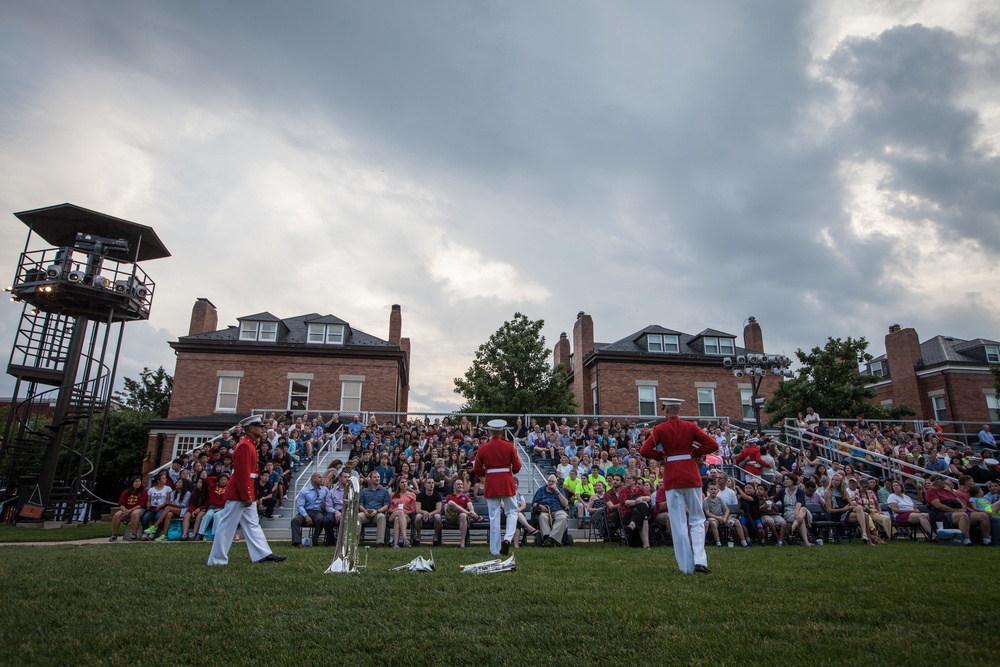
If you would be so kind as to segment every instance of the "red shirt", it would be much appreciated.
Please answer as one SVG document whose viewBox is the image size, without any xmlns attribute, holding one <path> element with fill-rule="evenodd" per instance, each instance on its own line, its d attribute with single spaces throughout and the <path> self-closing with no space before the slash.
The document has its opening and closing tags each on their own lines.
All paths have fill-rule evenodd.
<svg viewBox="0 0 1000 667">
<path fill-rule="evenodd" d="M 454 502 L 463 509 L 468 509 L 469 504 L 472 502 L 470 497 L 463 494 L 459 495 L 451 494 L 447 496 L 445 503 L 445 507 L 450 502 Z"/>
<path fill-rule="evenodd" d="M 623 520 L 627 520 L 634 508 L 626 506 L 626 500 L 632 499 L 639 496 L 644 496 L 646 493 L 644 488 L 638 486 L 634 486 L 630 488 L 626 486 L 622 488 L 617 499 L 620 504 L 619 513 Z"/>
<path fill-rule="evenodd" d="M 673 417 L 666 421 L 656 425 L 639 451 L 642 456 L 664 462 L 662 487 L 666 489 L 685 488 L 702 488 L 702 481 L 695 458 L 718 451 L 718 443 L 694 423 Z"/>
<path fill-rule="evenodd" d="M 952 491 L 946 488 L 938 490 L 932 487 L 930 487 L 925 490 L 924 495 L 925 502 L 927 506 L 937 511 L 943 511 L 933 505 L 933 501 L 937 500 L 942 502 L 948 500 L 957 500 L 961 503 L 961 499 Z M 949 510 L 957 510 L 957 508 L 949 508 Z"/>
<path fill-rule="evenodd" d="M 480 447 L 476 456 L 473 472 L 481 479 L 485 479 L 484 490 L 484 497 L 511 497 L 515 495 L 516 491 L 514 476 L 521 468 L 521 464 L 513 443 L 498 438 L 494 438 Z"/>
<path fill-rule="evenodd" d="M 617 510 L 619 504 L 619 493 L 614 491 L 613 489 L 609 489 L 603 496 L 606 504 L 614 504 Z"/>
<path fill-rule="evenodd" d="M 130 487 L 122 492 L 119 501 L 119 506 L 123 507 L 130 511 L 138 507 L 145 507 L 147 498 L 145 489 L 141 489 L 137 491 Z"/>
<path fill-rule="evenodd" d="M 218 509 L 225 506 L 226 498 L 226 488 L 228 488 L 228 483 L 226 487 L 218 486 L 214 478 L 208 478 L 210 491 L 209 492 L 209 507 Z"/>
<path fill-rule="evenodd" d="M 770 467 L 762 460 L 759 449 L 756 445 L 752 444 L 744 448 L 736 458 L 734 463 L 738 466 L 742 461 L 746 461 L 745 469 L 752 474 L 760 476 L 764 466 Z"/>
<path fill-rule="evenodd" d="M 256 501 L 255 479 L 258 473 L 258 462 L 256 446 L 253 440 L 247 436 L 243 436 L 237 446 L 233 455 L 233 473 L 227 485 L 225 496 L 225 500 Z"/>
</svg>

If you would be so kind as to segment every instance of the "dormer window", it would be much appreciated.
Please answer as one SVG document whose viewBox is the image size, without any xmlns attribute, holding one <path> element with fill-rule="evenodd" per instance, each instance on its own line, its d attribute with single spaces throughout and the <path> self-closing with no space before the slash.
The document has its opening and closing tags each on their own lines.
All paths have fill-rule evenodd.
<svg viewBox="0 0 1000 667">
<path fill-rule="evenodd" d="M 659 334 L 647 334 L 647 351 L 660 353 L 664 352 L 669 353 L 675 353 L 679 352 L 679 339 L 677 335 Z"/>
<path fill-rule="evenodd" d="M 985 345 L 985 350 L 987 362 L 992 363 L 1000 363 L 1000 346 Z"/>
<path fill-rule="evenodd" d="M 874 377 L 884 377 L 884 372 L 883 363 L 880 361 L 875 361 L 870 364 L 870 374 Z"/>
<path fill-rule="evenodd" d="M 345 326 L 334 324 L 308 324 L 307 342 L 311 344 L 333 344 L 340 345 L 344 344 L 345 334 Z"/>
<path fill-rule="evenodd" d="M 240 330 L 240 341 L 249 341 L 272 342 L 276 341 L 277 331 L 277 322 L 271 322 L 249 321 L 241 321 Z"/>
<path fill-rule="evenodd" d="M 709 337 L 702 337 L 704 349 L 704 354 L 720 354 L 731 355 L 735 354 L 735 341 L 731 338 Z"/>
</svg>

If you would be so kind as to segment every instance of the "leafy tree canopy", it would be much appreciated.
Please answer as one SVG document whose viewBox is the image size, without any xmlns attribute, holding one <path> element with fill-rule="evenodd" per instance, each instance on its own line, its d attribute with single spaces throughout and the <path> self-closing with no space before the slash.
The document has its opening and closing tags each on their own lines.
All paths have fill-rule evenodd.
<svg viewBox="0 0 1000 667">
<path fill-rule="evenodd" d="M 173 379 L 161 366 L 154 371 L 145 366 L 141 372 L 139 381 L 126 377 L 124 380 L 125 390 L 116 392 L 114 397 L 125 406 L 134 410 L 154 413 L 159 417 L 167 417 L 172 389 Z"/>
<path fill-rule="evenodd" d="M 478 348 L 473 362 L 462 378 L 454 378 L 456 391 L 467 401 L 460 411 L 467 412 L 501 414 L 570 414 L 575 412 L 575 399 L 567 384 L 567 373 L 561 364 L 553 369 L 549 360 L 550 352 L 545 345 L 545 339 L 540 333 L 545 320 L 532 320 L 517 311 L 512 320 L 507 321 Z"/>
<path fill-rule="evenodd" d="M 863 377 L 858 372 L 859 365 L 869 363 L 874 358 L 866 352 L 868 343 L 864 337 L 857 339 L 849 337 L 845 340 L 829 338 L 823 348 L 815 347 L 808 353 L 799 348 L 795 353 L 801 366 L 796 377 L 783 381 L 765 405 L 765 411 L 769 413 L 771 425 L 794 416 L 812 406 L 821 417 L 838 418 L 850 418 L 859 415 L 874 419 L 897 419 L 916 413 L 910 406 L 902 405 L 886 408 L 866 402 L 876 396 L 876 389 L 870 385 L 871 379 Z"/>
</svg>

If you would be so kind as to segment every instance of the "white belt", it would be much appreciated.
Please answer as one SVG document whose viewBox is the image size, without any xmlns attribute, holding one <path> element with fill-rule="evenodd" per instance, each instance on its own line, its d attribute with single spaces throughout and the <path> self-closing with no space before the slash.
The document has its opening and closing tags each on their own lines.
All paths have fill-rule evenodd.
<svg viewBox="0 0 1000 667">
<path fill-rule="evenodd" d="M 250 473 L 249 476 L 252 479 L 254 479 L 258 477 L 258 475 L 253 473 Z"/>
<path fill-rule="evenodd" d="M 497 468 L 487 469 L 487 474 L 495 473 L 510 472 L 510 468 L 509 467 L 507 468 Z"/>
<path fill-rule="evenodd" d="M 665 461 L 670 462 L 688 460 L 693 460 L 691 455 L 674 455 L 666 458 Z"/>
</svg>

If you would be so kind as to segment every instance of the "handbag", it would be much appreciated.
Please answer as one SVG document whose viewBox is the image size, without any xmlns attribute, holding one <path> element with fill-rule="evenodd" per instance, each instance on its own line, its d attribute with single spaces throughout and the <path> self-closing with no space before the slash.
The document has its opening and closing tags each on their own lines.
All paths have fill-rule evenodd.
<svg viewBox="0 0 1000 667">
<path fill-rule="evenodd" d="M 38 520 L 42 518 L 44 512 L 44 508 L 41 497 L 39 487 L 36 485 L 27 502 L 22 507 L 19 513 L 19 517 Z M 38 504 L 33 504 L 34 496 L 38 494 Z"/>
</svg>

